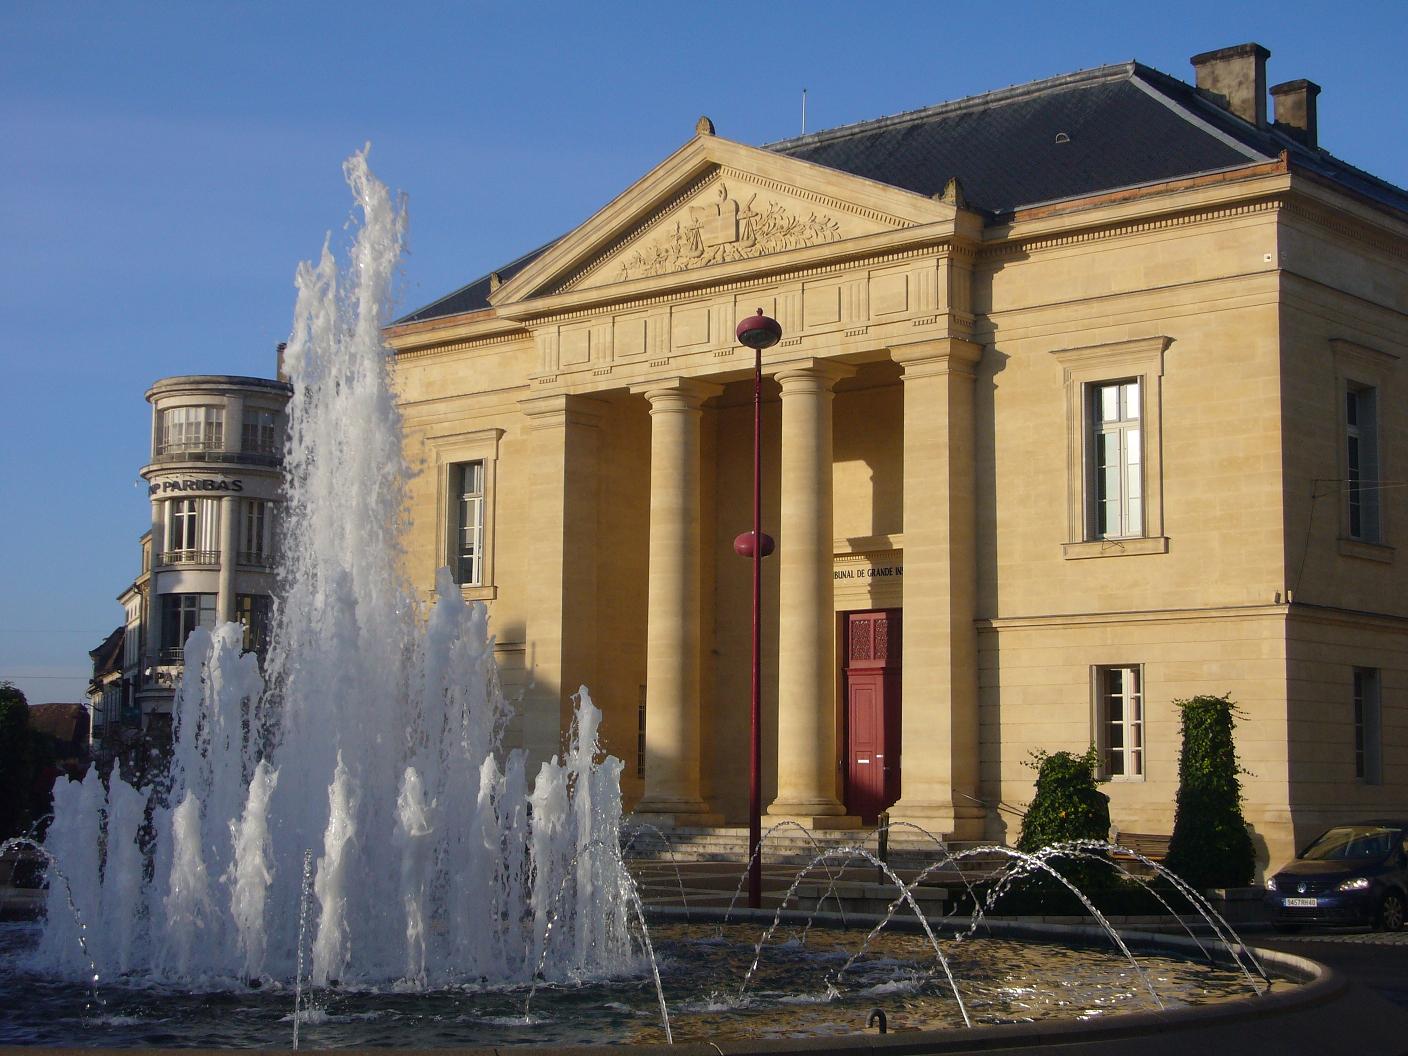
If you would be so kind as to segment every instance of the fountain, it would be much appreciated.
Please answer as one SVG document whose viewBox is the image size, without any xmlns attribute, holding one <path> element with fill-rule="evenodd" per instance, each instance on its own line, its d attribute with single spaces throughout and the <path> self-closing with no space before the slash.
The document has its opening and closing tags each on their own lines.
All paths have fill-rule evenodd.
<svg viewBox="0 0 1408 1056">
<path fill-rule="evenodd" d="M 598 756 L 598 712 L 583 686 L 567 746 L 530 781 L 523 752 L 502 749 L 511 711 L 498 684 L 484 606 L 466 604 L 447 570 L 440 570 L 433 607 L 422 613 L 400 567 L 407 470 L 380 331 L 405 229 L 405 210 L 369 172 L 365 149 L 344 165 L 362 220 L 342 274 L 326 242 L 319 261 L 299 268 L 295 324 L 284 362 L 292 383 L 280 595 L 264 675 L 233 624 L 191 633 L 176 705 L 173 765 L 156 787 L 133 789 L 118 774 L 59 785 L 48 839 L 49 887 L 44 926 L 0 924 L 0 994 L 27 996 L 0 1002 L 0 1045 L 259 1046 L 418 1045 L 672 1040 L 672 1029 L 704 1039 L 854 1032 L 887 1020 L 882 1003 L 905 1028 L 949 1030 L 926 1043 L 958 1052 L 951 1030 L 977 1024 L 1232 998 L 1267 989 L 1259 963 L 1205 911 L 1219 942 L 1191 940 L 1202 959 L 1137 958 L 1109 925 L 1081 938 L 1114 946 L 1110 954 L 1045 947 L 1050 990 L 1012 982 L 1019 970 L 1030 976 L 1033 948 L 972 937 L 983 921 L 980 906 L 967 930 L 925 920 L 909 883 L 894 875 L 891 911 L 867 933 L 828 930 L 842 919 L 783 911 L 690 929 L 658 918 L 652 935 L 621 852 L 620 761 Z M 1019 856 L 992 894 L 1030 871 L 1051 871 L 1050 854 L 1096 854 L 1094 845 Z M 831 885 L 854 860 L 877 861 L 858 845 L 816 855 Z M 1054 1028 L 1007 1034 L 1012 1046 L 1043 1041 Z M 940 843 L 935 864 L 954 863 Z"/>
<path fill-rule="evenodd" d="M 134 790 L 115 773 L 105 787 L 94 769 L 82 783 L 60 783 L 46 848 L 60 861 L 80 917 L 92 924 L 80 945 L 65 886 L 53 883 L 36 965 L 61 975 L 138 973 L 158 982 L 294 981 L 301 948 L 301 862 L 313 852 L 308 980 L 315 986 L 386 983 L 417 989 L 481 980 L 575 979 L 625 970 L 635 958 L 626 928 L 629 886 L 613 844 L 620 817 L 617 759 L 597 762 L 599 713 L 583 687 L 569 746 L 529 781 L 523 752 L 501 750 L 511 710 L 498 686 L 483 605 L 466 603 L 446 570 L 440 572 L 433 609 L 422 615 L 401 569 L 407 471 L 380 331 L 405 227 L 405 208 L 372 176 L 363 151 L 344 165 L 362 220 L 342 275 L 326 242 L 319 262 L 300 267 L 294 330 L 283 361 L 292 384 L 280 596 L 264 680 L 237 624 L 193 631 L 185 645 L 185 674 L 176 697 L 175 748 L 170 772 L 158 788 Z"/>
</svg>

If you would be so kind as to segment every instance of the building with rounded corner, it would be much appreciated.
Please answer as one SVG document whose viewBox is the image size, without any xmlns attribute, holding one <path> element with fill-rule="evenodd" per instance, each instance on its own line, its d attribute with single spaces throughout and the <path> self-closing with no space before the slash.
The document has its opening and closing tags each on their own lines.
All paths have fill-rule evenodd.
<svg viewBox="0 0 1408 1056">
<path fill-rule="evenodd" d="M 186 375 L 160 379 L 145 393 L 152 410 L 151 458 L 141 470 L 151 501 L 151 529 L 141 537 L 141 572 L 118 598 L 125 611 L 120 680 L 107 676 L 94 734 L 109 750 L 140 735 L 159 741 L 169 734 L 172 697 L 181 677 L 183 645 L 192 628 L 237 620 L 246 626 L 245 648 L 262 652 L 268 631 L 272 595 L 286 425 L 285 408 L 292 390 L 285 381 L 229 375 Z"/>
</svg>

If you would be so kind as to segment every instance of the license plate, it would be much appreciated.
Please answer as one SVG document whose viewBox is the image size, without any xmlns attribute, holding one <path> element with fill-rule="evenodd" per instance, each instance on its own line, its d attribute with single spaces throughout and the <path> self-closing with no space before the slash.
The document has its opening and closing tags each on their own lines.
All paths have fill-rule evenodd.
<svg viewBox="0 0 1408 1056">
<path fill-rule="evenodd" d="M 1316 908 L 1319 901 L 1315 898 L 1307 898 L 1289 897 L 1284 899 L 1284 906 L 1291 908 Z"/>
</svg>

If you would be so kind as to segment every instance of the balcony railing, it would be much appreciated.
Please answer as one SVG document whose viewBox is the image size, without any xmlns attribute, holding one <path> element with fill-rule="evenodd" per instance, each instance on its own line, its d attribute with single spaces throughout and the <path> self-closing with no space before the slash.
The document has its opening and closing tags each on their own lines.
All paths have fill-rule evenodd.
<svg viewBox="0 0 1408 1056">
<path fill-rule="evenodd" d="M 273 466 L 281 465 L 282 457 L 281 451 L 229 451 L 203 445 L 167 445 L 158 448 L 152 464 L 164 464 L 178 462 L 220 462 L 234 464 Z"/>
<path fill-rule="evenodd" d="M 158 564 L 164 566 L 194 564 L 220 564 L 220 554 L 218 550 L 181 549 L 165 551 L 158 554 L 157 559 Z"/>
<path fill-rule="evenodd" d="M 257 568 L 272 568 L 274 563 L 273 555 L 262 552 L 255 552 L 239 551 L 237 559 L 239 565 Z"/>
</svg>

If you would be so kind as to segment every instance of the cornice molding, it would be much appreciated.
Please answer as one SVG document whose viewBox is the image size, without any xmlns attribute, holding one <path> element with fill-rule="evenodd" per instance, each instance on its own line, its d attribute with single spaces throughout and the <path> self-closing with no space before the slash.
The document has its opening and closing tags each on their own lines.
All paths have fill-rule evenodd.
<svg viewBox="0 0 1408 1056">
<path fill-rule="evenodd" d="M 494 335 L 490 337 L 409 348 L 402 350 L 393 350 L 397 359 L 415 359 L 441 355 L 445 355 L 526 341 L 530 335 L 526 328 L 511 333 Z"/>
<path fill-rule="evenodd" d="M 1408 261 L 1408 238 L 1395 237 L 1384 229 L 1359 218 L 1347 215 L 1317 201 L 1291 197 L 1284 206 L 1287 215 L 1366 246 L 1396 260 Z"/>
<path fill-rule="evenodd" d="M 1047 250 L 1184 227 L 1213 223 L 1236 218 L 1277 211 L 1285 207 L 1285 202 L 1277 197 L 1254 202 L 1181 212 L 1177 214 L 1138 220 L 1110 221 L 1086 229 L 1062 233 L 1045 234 L 984 245 L 978 249 L 978 265 L 1002 262 L 1009 258 Z"/>
</svg>

